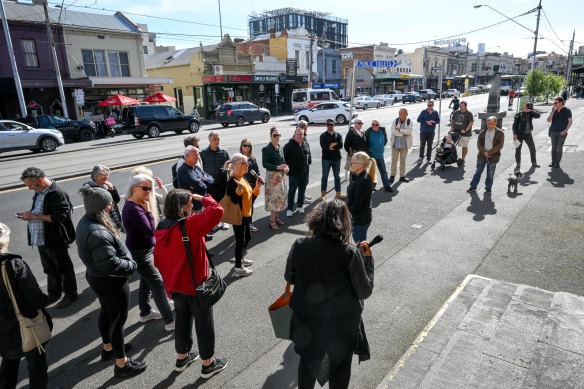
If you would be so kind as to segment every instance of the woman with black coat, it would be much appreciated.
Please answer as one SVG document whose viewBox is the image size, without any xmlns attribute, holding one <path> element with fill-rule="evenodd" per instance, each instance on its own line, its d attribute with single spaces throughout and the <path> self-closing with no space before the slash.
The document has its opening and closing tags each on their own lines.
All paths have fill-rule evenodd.
<svg viewBox="0 0 584 389">
<path fill-rule="evenodd" d="M 351 233 L 351 224 L 349 212 L 345 203 L 337 199 L 333 199 L 319 203 L 307 218 L 310 236 L 297 239 L 292 247 L 287 260 L 285 278 L 287 282 L 294 285 L 294 289 L 290 304 L 293 311 L 290 333 L 296 353 L 300 355 L 298 371 L 298 389 L 313 388 L 324 357 L 328 356 L 329 365 L 328 374 L 330 389 L 347 388 L 350 380 L 352 355 L 364 333 L 361 324 L 361 315 L 363 308 L 363 300 L 370 296 L 373 289 L 374 267 L 372 255 L 367 242 L 363 242 L 360 251 L 354 246 L 349 244 Z"/>
<path fill-rule="evenodd" d="M 130 300 L 128 277 L 136 270 L 137 266 L 128 249 L 119 238 L 119 233 L 108 215 L 113 206 L 113 201 L 110 193 L 103 188 L 95 188 L 85 184 L 80 190 L 84 203 L 86 213 L 79 222 L 76 231 L 76 240 L 79 256 L 86 267 L 86 278 L 90 286 L 96 292 L 101 308 L 98 320 L 98 326 L 103 342 L 103 347 L 101 351 L 101 360 L 106 361 L 115 358 L 114 376 L 119 377 L 125 377 L 139 373 L 146 369 L 147 363 L 134 361 L 126 357 L 125 351 L 131 346 L 124 344 L 124 325 L 127 318 Z"/>
<path fill-rule="evenodd" d="M 359 151 L 368 152 L 369 146 L 368 141 L 362 128 L 363 126 L 363 121 L 359 118 L 355 118 L 353 121 L 353 126 L 349 130 L 345 138 L 344 147 L 347 152 L 347 162 L 345 166 L 345 170 L 350 170 L 349 164 L 352 156 Z"/>
<path fill-rule="evenodd" d="M 364 152 L 359 152 L 354 154 L 351 160 L 351 180 L 347 190 L 348 209 L 352 217 L 353 239 L 357 247 L 360 247 L 360 242 L 365 241 L 368 229 L 372 220 L 372 210 L 371 199 L 376 181 L 376 161 Z"/>
<path fill-rule="evenodd" d="M 18 373 L 20 361 L 23 357 L 27 358 L 29 377 L 29 387 L 34 388 L 46 388 L 48 380 L 46 355 L 45 351 L 39 352 L 36 348 L 26 353 L 22 352 L 22 342 L 19 323 L 7 287 L 2 277 L 0 277 L 0 354 L 2 360 L 0 368 L 0 387 L 8 389 L 16 388 L 18 381 Z M 10 239 L 10 229 L 4 224 L 0 222 L 0 262 L 5 268 L 20 311 L 23 316 L 31 318 L 36 317 L 38 308 L 42 310 L 52 331 L 53 324 L 50 317 L 44 308 L 48 302 L 48 298 L 39 287 L 37 281 L 28 265 L 20 256 L 8 253 L 8 247 Z"/>
</svg>

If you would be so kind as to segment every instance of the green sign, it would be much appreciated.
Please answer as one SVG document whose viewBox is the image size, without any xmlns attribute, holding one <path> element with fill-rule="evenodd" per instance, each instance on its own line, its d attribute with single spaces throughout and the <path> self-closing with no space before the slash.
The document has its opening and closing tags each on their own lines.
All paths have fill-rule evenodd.
<svg viewBox="0 0 584 389">
<path fill-rule="evenodd" d="M 573 56 L 573 60 L 572 64 L 575 65 L 580 65 L 584 64 L 584 56 Z"/>
</svg>

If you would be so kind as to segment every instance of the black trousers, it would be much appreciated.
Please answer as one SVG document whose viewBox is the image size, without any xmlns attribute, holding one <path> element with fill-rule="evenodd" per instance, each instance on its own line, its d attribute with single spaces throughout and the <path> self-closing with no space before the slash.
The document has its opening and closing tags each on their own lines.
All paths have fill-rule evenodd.
<svg viewBox="0 0 584 389">
<path fill-rule="evenodd" d="M 127 319 L 130 299 L 130 291 L 127 277 L 92 277 L 85 275 L 90 287 L 94 290 L 98 297 L 101 307 L 98 320 L 98 328 L 104 344 L 111 343 L 113 348 L 114 354 L 116 359 L 120 359 L 125 357 L 124 339 L 124 325 Z"/>
<path fill-rule="evenodd" d="M 29 378 L 29 388 L 34 389 L 47 389 L 48 377 L 47 373 L 48 367 L 45 353 L 43 351 L 40 355 L 36 347 L 35 349 L 25 354 L 28 366 Z M 18 381 L 18 375 L 20 359 L 2 359 L 0 367 L 0 389 L 12 389 L 16 388 Z"/>
<path fill-rule="evenodd" d="M 435 134 L 434 132 L 430 133 L 422 132 L 420 134 L 420 145 L 419 158 L 423 160 L 424 154 L 424 150 L 426 147 L 426 159 L 429 160 L 431 159 L 432 149 L 433 142 Z"/>
<path fill-rule="evenodd" d="M 233 225 L 233 229 L 236 241 L 235 246 L 235 267 L 240 268 L 242 267 L 243 252 L 247 248 L 248 244 L 251 239 L 251 231 L 250 227 L 251 221 L 251 217 L 242 217 L 242 225 Z"/>
<path fill-rule="evenodd" d="M 203 360 L 211 358 L 214 354 L 215 342 L 215 338 L 213 314 L 213 307 L 206 311 L 200 307 L 197 297 L 176 292 L 171 295 L 174 303 L 176 317 L 175 322 L 175 349 L 177 353 L 182 354 L 188 353 L 192 348 L 193 342 L 192 329 L 194 320 L 198 346 L 200 355 Z"/>
<path fill-rule="evenodd" d="M 524 140 L 530 150 L 531 163 L 534 164 L 536 163 L 536 152 L 533 137 L 531 132 L 526 134 L 517 134 L 517 140 L 522 143 L 516 148 L 515 155 L 516 164 L 520 166 L 521 158 L 521 152 Z"/>
<path fill-rule="evenodd" d="M 72 261 L 68 253 L 68 248 L 51 248 L 44 246 L 39 246 L 38 249 L 44 273 L 47 275 L 47 288 L 50 295 L 60 296 L 63 292 L 68 296 L 74 297 L 78 294 L 74 268 Z"/>
</svg>

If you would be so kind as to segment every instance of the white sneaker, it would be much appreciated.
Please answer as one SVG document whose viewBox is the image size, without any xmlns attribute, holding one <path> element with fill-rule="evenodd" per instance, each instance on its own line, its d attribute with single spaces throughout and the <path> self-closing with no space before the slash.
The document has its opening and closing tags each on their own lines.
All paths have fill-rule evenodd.
<svg viewBox="0 0 584 389">
<path fill-rule="evenodd" d="M 247 267 L 252 265 L 253 264 L 253 260 L 251 260 L 243 258 L 242 261 L 242 263 L 243 267 Z"/>
<path fill-rule="evenodd" d="M 221 222 L 220 223 L 220 228 L 223 230 L 227 230 L 229 229 L 229 225 L 227 223 Z"/>
<path fill-rule="evenodd" d="M 165 324 L 164 328 L 165 330 L 171 332 L 169 331 L 174 331 L 175 329 L 175 321 L 172 322 L 167 324 Z"/>
<path fill-rule="evenodd" d="M 151 320 L 155 320 L 163 318 L 162 317 L 162 315 L 158 312 L 154 310 L 150 310 L 152 311 L 147 315 L 143 316 L 140 316 L 139 321 L 143 323 L 147 322 Z"/>
<path fill-rule="evenodd" d="M 253 274 L 253 270 L 245 267 L 240 267 L 242 268 L 234 268 L 233 277 L 237 278 L 242 277 L 250 276 Z"/>
<path fill-rule="evenodd" d="M 303 208 L 302 207 L 298 207 L 296 211 L 300 214 L 304 214 L 305 212 Z"/>
<path fill-rule="evenodd" d="M 286 213 L 286 216 L 289 217 L 293 216 L 293 212 L 294 213 L 292 210 L 288 209 Z"/>
</svg>

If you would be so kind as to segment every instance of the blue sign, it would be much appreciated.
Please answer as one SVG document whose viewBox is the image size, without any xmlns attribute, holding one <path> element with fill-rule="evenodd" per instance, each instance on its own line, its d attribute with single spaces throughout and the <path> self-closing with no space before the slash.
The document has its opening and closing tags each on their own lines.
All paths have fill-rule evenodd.
<svg viewBox="0 0 584 389">
<path fill-rule="evenodd" d="M 317 89 L 339 89 L 340 87 L 339 83 L 313 83 L 312 86 L 312 88 Z"/>
<path fill-rule="evenodd" d="M 397 62 L 396 60 L 393 60 L 389 61 L 358 61 L 357 66 L 358 67 L 395 67 L 397 66 Z"/>
</svg>

